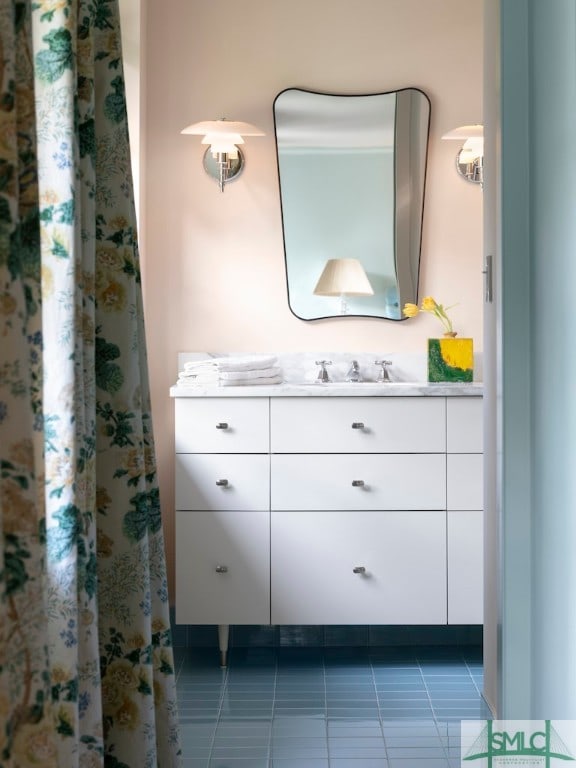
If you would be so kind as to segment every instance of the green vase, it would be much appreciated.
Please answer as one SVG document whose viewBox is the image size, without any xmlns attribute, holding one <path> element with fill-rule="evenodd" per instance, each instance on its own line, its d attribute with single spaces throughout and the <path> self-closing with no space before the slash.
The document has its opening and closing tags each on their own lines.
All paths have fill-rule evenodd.
<svg viewBox="0 0 576 768">
<path fill-rule="evenodd" d="M 448 382 L 473 382 L 473 338 L 458 338 L 446 336 L 442 338 L 428 338 L 428 381 L 433 383 Z"/>
</svg>

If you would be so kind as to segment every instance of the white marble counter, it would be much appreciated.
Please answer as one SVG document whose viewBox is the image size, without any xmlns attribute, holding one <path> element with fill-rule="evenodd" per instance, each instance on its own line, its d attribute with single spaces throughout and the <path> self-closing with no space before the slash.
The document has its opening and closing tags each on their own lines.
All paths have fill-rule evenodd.
<svg viewBox="0 0 576 768">
<path fill-rule="evenodd" d="M 429 384 L 426 380 L 427 374 L 426 355 L 415 353 L 302 352 L 298 353 L 276 353 L 278 364 L 282 371 L 283 383 L 274 385 L 234 386 L 171 386 L 170 397 L 343 397 L 370 396 L 374 397 L 397 396 L 483 396 L 482 382 Z M 186 362 L 226 357 L 232 353 L 186 352 L 178 355 L 178 370 L 182 370 Z M 389 374 L 392 381 L 383 383 L 376 381 L 380 368 L 373 362 L 379 359 L 390 360 Z M 316 383 L 318 372 L 317 360 L 331 360 L 328 370 L 330 383 Z M 362 379 L 362 383 L 348 383 L 346 379 L 352 359 L 358 362 Z M 480 364 L 475 369 L 475 375 L 479 374 Z"/>
<path fill-rule="evenodd" d="M 376 397 L 399 396 L 403 397 L 414 396 L 454 396 L 459 397 L 483 395 L 483 383 L 445 383 L 433 384 L 424 382 L 356 383 L 335 382 L 324 384 L 307 384 L 287 383 L 265 386 L 171 386 L 170 397 L 343 397 L 369 396 Z"/>
</svg>

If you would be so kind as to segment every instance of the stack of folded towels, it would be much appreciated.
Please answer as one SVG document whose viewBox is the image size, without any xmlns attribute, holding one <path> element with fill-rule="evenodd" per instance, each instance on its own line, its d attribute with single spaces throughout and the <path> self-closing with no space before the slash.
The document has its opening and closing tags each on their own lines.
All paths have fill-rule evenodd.
<svg viewBox="0 0 576 768">
<path fill-rule="evenodd" d="M 282 373 L 281 368 L 277 366 L 277 357 L 272 355 L 241 355 L 207 359 L 188 362 L 184 364 L 184 370 L 179 372 L 177 386 L 226 386 L 265 385 L 278 384 L 282 382 Z"/>
</svg>

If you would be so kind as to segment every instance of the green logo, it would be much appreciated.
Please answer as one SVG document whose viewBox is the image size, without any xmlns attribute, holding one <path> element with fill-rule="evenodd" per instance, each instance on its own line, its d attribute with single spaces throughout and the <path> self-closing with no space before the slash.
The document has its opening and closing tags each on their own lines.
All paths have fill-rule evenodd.
<svg viewBox="0 0 576 768">
<path fill-rule="evenodd" d="M 498 730 L 494 729 L 494 720 L 488 720 L 479 735 L 462 758 L 462 763 L 482 759 L 487 761 L 487 768 L 493 768 L 495 759 L 499 766 L 508 765 L 538 765 L 550 768 L 551 760 L 576 761 L 574 757 L 553 726 L 551 720 L 539 721 L 537 727 L 530 727 L 534 721 L 524 721 L 524 727 L 517 727 L 523 721 L 496 721 L 504 723 L 508 722 L 515 724 L 514 728 L 509 730 L 504 729 Z M 530 759 L 519 763 L 518 758 L 524 757 Z"/>
</svg>

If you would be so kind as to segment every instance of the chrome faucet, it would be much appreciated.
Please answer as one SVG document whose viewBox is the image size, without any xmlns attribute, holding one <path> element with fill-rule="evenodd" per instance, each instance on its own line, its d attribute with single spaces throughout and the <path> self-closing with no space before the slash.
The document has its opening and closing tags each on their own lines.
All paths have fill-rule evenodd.
<svg viewBox="0 0 576 768">
<path fill-rule="evenodd" d="M 392 361 L 382 360 L 377 360 L 373 363 L 382 367 L 378 374 L 377 383 L 390 382 L 391 380 L 389 373 L 388 368 L 392 363 Z"/>
<path fill-rule="evenodd" d="M 316 361 L 316 365 L 319 365 L 320 367 L 316 381 L 318 383 L 329 383 L 330 379 L 327 371 L 325 366 L 331 365 L 333 361 L 325 360 L 319 360 L 321 361 Z"/>
<path fill-rule="evenodd" d="M 362 378 L 358 362 L 354 359 L 348 372 L 346 377 L 346 381 L 351 382 L 361 382 Z"/>
</svg>

